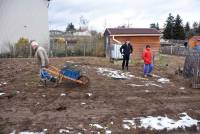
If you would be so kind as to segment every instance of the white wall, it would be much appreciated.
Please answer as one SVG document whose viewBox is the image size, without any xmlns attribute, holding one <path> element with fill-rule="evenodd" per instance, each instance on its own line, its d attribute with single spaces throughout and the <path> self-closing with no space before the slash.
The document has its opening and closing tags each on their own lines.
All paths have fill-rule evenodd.
<svg viewBox="0 0 200 134">
<path fill-rule="evenodd" d="M 24 37 L 29 39 L 30 40 L 35 40 L 40 44 L 45 47 L 48 48 L 49 40 L 48 17 L 48 4 L 47 0 L 0 0 L 0 53 L 6 51 L 8 47 L 8 43 L 10 42 L 12 44 L 16 43 L 20 37 Z"/>
</svg>

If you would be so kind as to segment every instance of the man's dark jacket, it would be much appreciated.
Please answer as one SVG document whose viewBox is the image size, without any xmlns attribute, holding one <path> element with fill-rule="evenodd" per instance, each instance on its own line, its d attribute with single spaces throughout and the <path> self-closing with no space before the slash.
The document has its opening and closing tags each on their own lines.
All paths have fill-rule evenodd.
<svg viewBox="0 0 200 134">
<path fill-rule="evenodd" d="M 128 46 L 126 43 L 124 44 L 120 47 L 120 53 L 126 55 L 130 55 L 131 52 L 132 54 L 133 49 L 131 44 L 129 42 Z"/>
</svg>

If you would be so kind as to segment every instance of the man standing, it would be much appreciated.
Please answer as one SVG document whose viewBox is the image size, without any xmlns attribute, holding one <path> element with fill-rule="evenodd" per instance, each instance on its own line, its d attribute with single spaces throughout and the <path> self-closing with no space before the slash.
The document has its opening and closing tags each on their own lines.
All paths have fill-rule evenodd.
<svg viewBox="0 0 200 134">
<path fill-rule="evenodd" d="M 132 46 L 128 40 L 120 47 L 120 53 L 122 54 L 123 58 L 122 66 L 122 70 L 124 70 L 124 66 L 126 66 L 127 71 L 128 70 L 128 66 L 130 54 L 134 51 L 133 50 Z"/>
</svg>

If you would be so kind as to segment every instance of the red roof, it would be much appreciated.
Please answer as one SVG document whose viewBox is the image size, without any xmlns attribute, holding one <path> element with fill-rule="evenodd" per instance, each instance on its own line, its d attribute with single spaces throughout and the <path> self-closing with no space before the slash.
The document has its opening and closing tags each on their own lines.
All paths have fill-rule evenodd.
<svg viewBox="0 0 200 134">
<path fill-rule="evenodd" d="M 159 34 L 161 33 L 157 30 L 152 28 L 107 28 L 105 32 L 106 33 L 107 31 L 109 35 L 113 35 L 128 34 Z"/>
<path fill-rule="evenodd" d="M 194 39 L 200 41 L 200 36 L 193 36 Z"/>
</svg>

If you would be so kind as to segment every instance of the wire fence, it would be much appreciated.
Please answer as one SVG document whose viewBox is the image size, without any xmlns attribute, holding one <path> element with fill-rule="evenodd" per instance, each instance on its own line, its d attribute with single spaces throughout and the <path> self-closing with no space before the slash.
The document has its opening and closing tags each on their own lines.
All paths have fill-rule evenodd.
<svg viewBox="0 0 200 134">
<path fill-rule="evenodd" d="M 60 41 L 56 39 L 51 39 L 50 42 L 48 49 L 46 49 L 49 55 L 49 57 L 57 57 L 76 56 L 95 56 L 100 57 L 105 56 L 104 45 L 103 38 L 97 38 L 91 37 L 89 38 L 79 38 L 74 41 L 73 40 L 67 41 Z M 21 47 L 16 47 L 16 45 L 6 44 L 4 45 L 8 46 L 8 50 L 6 51 L 2 49 L 1 51 L 0 49 L 0 58 L 24 58 L 33 57 L 34 55 L 34 50 L 33 50 L 30 48 L 30 44 L 24 45 L 19 46 Z"/>
<path fill-rule="evenodd" d="M 200 88 L 200 51 L 197 51 L 199 50 L 184 47 L 170 46 L 165 46 L 160 48 L 160 52 L 163 54 L 179 56 L 183 56 L 185 57 L 185 61 L 183 70 L 183 74 L 185 78 L 190 78 L 192 82 L 192 88 Z"/>
<path fill-rule="evenodd" d="M 189 51 L 188 55 L 186 57 L 184 65 L 183 74 L 185 77 L 193 79 L 192 80 L 192 87 L 195 88 L 200 88 L 200 52 L 196 50 L 192 50 L 194 51 Z"/>
<path fill-rule="evenodd" d="M 160 52 L 163 54 L 173 55 L 180 56 L 185 56 L 189 54 L 189 51 L 192 51 L 188 48 L 184 47 L 170 46 L 164 46 L 160 48 Z"/>
</svg>

